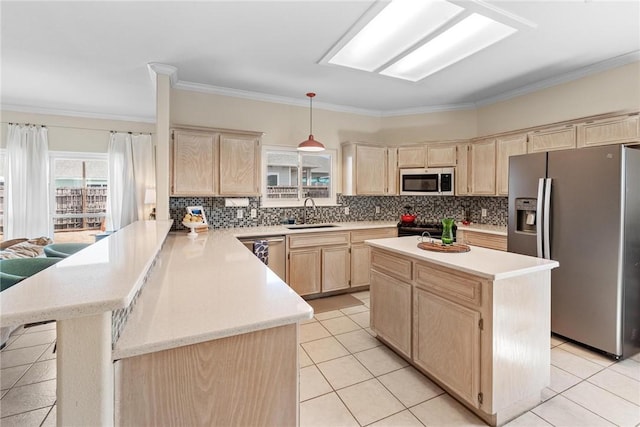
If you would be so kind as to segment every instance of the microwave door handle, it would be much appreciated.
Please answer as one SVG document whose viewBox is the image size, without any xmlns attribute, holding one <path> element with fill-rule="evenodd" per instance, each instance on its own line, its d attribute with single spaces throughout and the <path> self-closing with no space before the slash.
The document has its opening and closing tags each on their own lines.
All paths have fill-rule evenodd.
<svg viewBox="0 0 640 427">
<path fill-rule="evenodd" d="M 544 178 L 540 178 L 538 184 L 538 190 L 536 212 L 537 212 L 536 229 L 536 235 L 537 257 L 543 258 L 543 223 L 545 219 L 543 213 L 544 186 Z"/>
<path fill-rule="evenodd" d="M 550 248 L 550 221 L 551 223 L 550 212 L 551 195 L 552 187 L 552 179 L 547 177 L 545 185 L 544 212 L 544 236 L 543 240 L 544 248 L 544 258 L 551 259 Z"/>
</svg>

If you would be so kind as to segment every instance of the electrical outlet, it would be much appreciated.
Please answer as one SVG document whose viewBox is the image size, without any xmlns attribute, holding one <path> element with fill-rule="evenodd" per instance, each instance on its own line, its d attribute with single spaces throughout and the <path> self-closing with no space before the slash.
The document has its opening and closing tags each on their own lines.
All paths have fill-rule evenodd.
<svg viewBox="0 0 640 427">
<path fill-rule="evenodd" d="M 345 215 L 349 215 L 350 213 L 350 209 L 349 207 L 345 207 L 344 210 Z"/>
<path fill-rule="evenodd" d="M 375 206 L 375 212 L 376 214 L 380 214 L 381 213 L 381 209 L 380 206 Z"/>
<path fill-rule="evenodd" d="M 236 212 L 236 215 L 237 219 L 242 219 L 243 217 L 243 211 L 242 209 L 238 209 Z"/>
<path fill-rule="evenodd" d="M 483 217 L 483 218 L 487 216 L 487 209 L 483 208 L 481 210 L 481 217 Z"/>
<path fill-rule="evenodd" d="M 250 210 L 251 219 L 252 218 L 257 218 L 257 210 L 254 208 Z"/>
</svg>

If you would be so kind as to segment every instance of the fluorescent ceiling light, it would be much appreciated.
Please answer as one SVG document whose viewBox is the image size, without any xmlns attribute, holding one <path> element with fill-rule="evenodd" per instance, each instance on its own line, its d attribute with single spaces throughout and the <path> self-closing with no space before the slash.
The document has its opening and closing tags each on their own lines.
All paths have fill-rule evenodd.
<svg viewBox="0 0 640 427">
<path fill-rule="evenodd" d="M 380 74 L 412 81 L 418 81 L 479 51 L 503 39 L 516 32 L 516 29 L 481 15 L 474 13 L 385 69 L 380 72 Z"/>
<path fill-rule="evenodd" d="M 337 65 L 368 71 L 374 71 L 432 33 L 465 9 L 443 0 L 426 1 L 420 0 L 394 0 L 376 16 L 332 57 L 328 62 Z"/>
</svg>

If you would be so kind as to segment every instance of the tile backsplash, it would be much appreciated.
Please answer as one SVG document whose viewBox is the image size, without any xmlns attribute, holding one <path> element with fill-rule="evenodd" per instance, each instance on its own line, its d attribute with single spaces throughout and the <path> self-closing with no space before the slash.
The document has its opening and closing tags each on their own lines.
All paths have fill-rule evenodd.
<svg viewBox="0 0 640 427">
<path fill-rule="evenodd" d="M 459 221 L 464 220 L 464 211 L 472 222 L 499 225 L 507 225 L 508 197 L 434 196 L 348 196 L 338 195 L 337 200 L 338 206 L 319 207 L 315 210 L 307 206 L 307 222 L 323 223 L 328 222 L 363 221 L 377 220 L 397 221 L 407 205 L 418 215 L 418 221 L 438 221 L 444 217 L 452 217 Z M 283 218 L 293 218 L 299 223 L 303 217 L 303 207 L 272 208 L 260 208 L 260 197 L 249 198 L 249 206 L 241 208 L 235 207 L 225 207 L 225 197 L 170 197 L 170 216 L 174 221 L 174 229 L 184 229 L 181 222 L 188 206 L 203 206 L 210 225 L 215 228 L 247 227 L 265 225 L 279 225 Z M 250 218 L 251 209 L 257 209 L 257 218 Z M 243 209 L 243 218 L 237 219 L 237 209 Z M 487 210 L 487 217 L 481 218 L 482 208 Z M 349 207 L 349 216 L 344 213 L 345 207 Z M 380 208 L 380 213 L 376 213 L 376 207 Z"/>
</svg>

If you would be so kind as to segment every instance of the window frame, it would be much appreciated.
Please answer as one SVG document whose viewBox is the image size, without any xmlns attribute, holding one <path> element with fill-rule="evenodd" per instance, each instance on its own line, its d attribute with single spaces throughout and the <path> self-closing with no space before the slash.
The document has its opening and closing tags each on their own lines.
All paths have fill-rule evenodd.
<svg viewBox="0 0 640 427">
<path fill-rule="evenodd" d="M 261 207 L 302 207 L 304 203 L 305 198 L 302 194 L 303 178 L 302 174 L 303 170 L 302 165 L 302 155 L 318 155 L 316 156 L 328 155 L 331 157 L 329 174 L 331 179 L 330 192 L 330 196 L 326 198 L 313 199 L 317 206 L 337 206 L 336 198 L 337 180 L 339 179 L 337 175 L 337 150 L 333 149 L 326 149 L 321 152 L 305 152 L 299 151 L 296 147 L 286 146 L 263 145 L 261 156 L 262 160 L 261 175 Z M 268 154 L 271 151 L 281 151 L 296 153 L 298 154 L 298 199 L 275 200 L 267 198 Z"/>
</svg>

